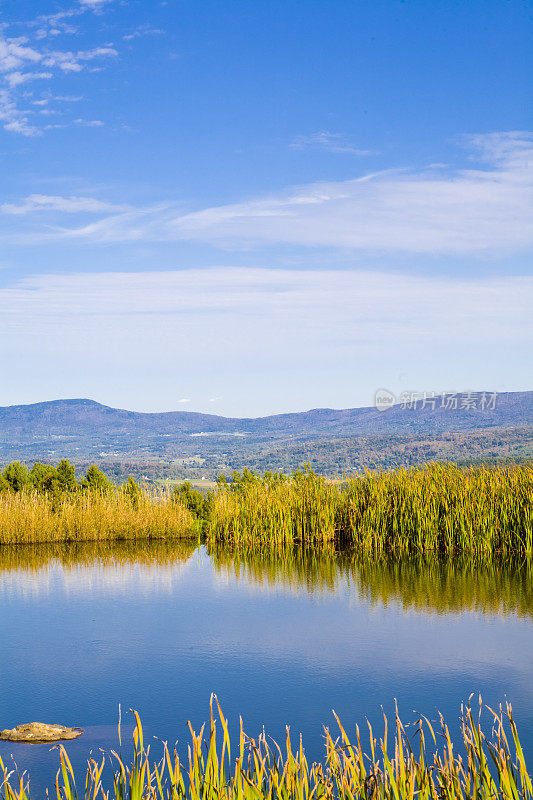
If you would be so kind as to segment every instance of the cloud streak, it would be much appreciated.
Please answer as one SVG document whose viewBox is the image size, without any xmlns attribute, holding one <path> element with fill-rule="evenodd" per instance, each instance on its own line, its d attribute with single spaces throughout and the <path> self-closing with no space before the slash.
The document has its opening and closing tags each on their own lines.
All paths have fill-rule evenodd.
<svg viewBox="0 0 533 800">
<path fill-rule="evenodd" d="M 279 244 L 342 248 L 351 250 L 432 254 L 448 253 L 455 254 L 489 251 L 525 250 L 533 247 L 533 146 L 531 134 L 502 133 L 472 139 L 471 144 L 489 164 L 486 168 L 456 170 L 443 174 L 430 168 L 418 171 L 386 172 L 340 182 L 325 182 L 296 188 L 279 195 L 199 211 L 168 221 L 168 227 L 177 238 L 193 239 L 229 246 L 236 243 L 243 245 Z"/>
<path fill-rule="evenodd" d="M 321 131 L 308 136 L 298 136 L 292 141 L 290 146 L 295 149 L 303 150 L 308 149 L 322 149 L 333 153 L 363 156 L 372 154 L 374 151 L 360 148 L 346 141 L 344 136 L 325 131 Z"/>
<path fill-rule="evenodd" d="M 109 273 L 31 276 L 0 291 L 0 310 L 6 331 L 32 318 L 32 335 L 67 326 L 95 331 L 107 321 L 135 338 L 134 327 L 146 335 L 145 326 L 138 323 L 146 315 L 163 341 L 175 338 L 180 348 L 185 330 L 198 347 L 212 349 L 215 331 L 231 338 L 233 351 L 254 352 L 263 335 L 282 346 L 287 334 L 308 354 L 314 352 L 313 342 L 323 354 L 335 343 L 336 347 L 365 350 L 387 340 L 407 344 L 423 340 L 429 347 L 440 341 L 518 342 L 533 333 L 533 321 L 530 310 L 533 299 L 533 277 L 486 278 L 473 280 L 403 276 L 385 272 L 325 270 L 307 271 L 220 267 L 205 269 L 142 273 Z"/>
<path fill-rule="evenodd" d="M 39 237 L 97 242 L 181 241 L 205 243 L 227 249 L 296 246 L 308 248 L 329 248 L 353 253 L 442 255 L 495 254 L 525 252 L 533 249 L 533 139 L 531 133 L 507 132 L 468 138 L 467 142 L 478 165 L 467 169 L 445 170 L 433 167 L 417 170 L 391 170 L 342 181 L 315 183 L 289 189 L 278 194 L 200 210 L 183 214 L 167 204 L 148 208 L 128 208 L 117 213 L 104 214 L 77 227 L 69 227 L 59 218 L 54 231 L 34 229 L 27 233 L 35 242 Z"/>
<path fill-rule="evenodd" d="M 52 196 L 37 194 L 33 194 L 26 198 L 22 203 L 16 204 L 5 203 L 0 206 L 0 212 L 5 214 L 18 215 L 26 215 L 38 211 L 57 211 L 70 214 L 73 213 L 95 213 L 105 211 L 119 211 L 126 210 L 127 206 L 120 206 L 105 202 L 93 198 L 70 196 L 72 197 Z"/>
</svg>

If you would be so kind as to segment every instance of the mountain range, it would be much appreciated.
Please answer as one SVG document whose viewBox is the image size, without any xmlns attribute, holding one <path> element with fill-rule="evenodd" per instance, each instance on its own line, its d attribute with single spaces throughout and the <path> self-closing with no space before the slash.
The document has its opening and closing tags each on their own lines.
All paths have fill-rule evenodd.
<svg viewBox="0 0 533 800">
<path fill-rule="evenodd" d="M 243 434 L 251 436 L 316 435 L 348 435 L 352 434 L 452 431 L 494 427 L 520 427 L 533 425 L 533 391 L 495 394 L 479 392 L 453 396 L 410 400 L 404 404 L 397 403 L 382 412 L 375 407 L 352 408 L 339 410 L 326 408 L 254 418 L 231 418 L 203 413 L 180 411 L 157 413 L 137 412 L 113 408 L 88 399 L 74 399 L 58 400 L 27 405 L 0 407 L 0 441 L 6 442 L 17 436 L 21 442 L 38 437 L 113 435 L 175 435 L 178 439 L 193 434 Z"/>
<path fill-rule="evenodd" d="M 8 460 L 52 460 L 62 457 L 99 461 L 128 458 L 133 461 L 164 460 L 211 457 L 224 463 L 228 462 L 228 454 L 244 463 L 248 455 L 273 446 L 279 451 L 306 442 L 323 448 L 333 441 L 356 442 L 367 436 L 375 439 L 420 440 L 448 435 L 466 436 L 482 431 L 511 430 L 523 440 L 533 428 L 533 391 L 499 393 L 480 392 L 421 399 L 410 398 L 408 402 L 395 404 L 385 410 L 370 407 L 343 409 L 322 408 L 255 418 L 234 418 L 184 411 L 145 413 L 113 408 L 88 399 L 65 399 L 26 405 L 0 407 L 0 459 L 4 462 Z"/>
</svg>

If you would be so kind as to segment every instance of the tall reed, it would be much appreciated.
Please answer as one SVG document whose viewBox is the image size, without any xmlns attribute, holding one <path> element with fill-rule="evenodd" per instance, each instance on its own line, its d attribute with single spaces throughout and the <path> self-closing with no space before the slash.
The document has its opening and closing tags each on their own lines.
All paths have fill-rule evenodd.
<svg viewBox="0 0 533 800">
<path fill-rule="evenodd" d="M 325 758 L 322 763 L 308 764 L 301 737 L 294 745 L 288 728 L 284 750 L 262 732 L 256 740 L 245 735 L 241 724 L 238 745 L 233 749 L 227 722 L 218 705 L 218 721 L 214 715 L 212 698 L 209 736 L 204 738 L 204 726 L 197 735 L 190 725 L 191 741 L 186 762 L 164 745 L 161 761 L 154 762 L 144 744 L 142 725 L 136 713 L 133 760 L 127 764 L 116 752 L 110 755 L 114 770 L 113 788 L 104 786 L 102 777 L 106 760 L 89 760 L 83 797 L 89 800 L 213 800 L 391 800 L 532 800 L 533 788 L 510 705 L 495 711 L 488 709 L 492 723 L 491 734 L 487 737 L 469 705 L 462 708 L 460 745 L 465 755 L 460 754 L 442 717 L 437 734 L 429 721 L 421 716 L 414 723 L 414 735 L 409 738 L 397 713 L 390 742 L 386 716 L 382 738 L 377 740 L 369 724 L 368 755 L 363 748 L 359 727 L 351 737 L 337 718 L 339 731 L 332 734 L 328 728 L 324 729 Z M 77 800 L 76 779 L 65 748 L 59 747 L 60 765 L 53 794 L 57 800 Z M 23 777 L 16 780 L 0 760 L 0 770 L 4 776 L 3 790 L 6 800 L 28 800 L 30 793 Z M 217 721 L 222 729 L 222 743 L 217 735 Z"/>
<path fill-rule="evenodd" d="M 230 540 L 235 543 L 286 543 L 298 540 L 308 543 L 330 542 L 340 539 L 351 542 L 366 551 L 375 553 L 390 550 L 421 553 L 431 551 L 449 552 L 464 551 L 475 553 L 499 552 L 504 554 L 533 552 L 533 468 L 529 466 L 502 469 L 474 468 L 460 469 L 453 465 L 433 464 L 427 466 L 386 472 L 367 472 L 342 484 L 335 484 L 309 471 L 297 473 L 287 481 L 273 482 L 269 479 L 241 482 L 235 490 L 231 484 L 224 486 L 213 496 L 205 527 L 208 539 Z"/>
<path fill-rule="evenodd" d="M 121 491 L 105 492 L 96 491 L 68 493 L 56 497 L 34 492 L 0 492 L 0 545 L 42 542 L 131 539 L 157 537 L 182 537 L 195 534 L 198 530 L 198 522 L 183 505 L 173 502 L 164 495 L 150 496 L 141 492 L 134 501 Z"/>
<path fill-rule="evenodd" d="M 245 471 L 234 483 L 223 483 L 201 503 L 192 491 L 170 495 L 141 492 L 130 497 L 123 491 L 79 491 L 61 494 L 0 491 L 0 545 L 24 542 L 188 536 L 202 528 L 207 540 L 246 544 L 285 545 L 297 542 L 317 546 L 342 540 L 372 554 L 388 551 L 411 553 L 443 552 L 452 554 L 460 551 L 472 553 L 529 554 L 533 553 L 533 467 L 458 469 L 455 465 L 432 464 L 424 467 L 367 473 L 337 484 L 306 469 L 287 477 L 268 473 L 262 477 Z"/>
</svg>

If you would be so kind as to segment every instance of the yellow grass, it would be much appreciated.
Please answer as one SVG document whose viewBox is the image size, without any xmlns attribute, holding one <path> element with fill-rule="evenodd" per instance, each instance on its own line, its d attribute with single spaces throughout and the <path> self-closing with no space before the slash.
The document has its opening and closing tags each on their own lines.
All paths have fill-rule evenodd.
<svg viewBox="0 0 533 800">
<path fill-rule="evenodd" d="M 110 493 L 93 491 L 68 494 L 56 498 L 34 492 L 0 493 L 0 545 L 19 543 L 96 540 L 136 539 L 154 537 L 183 537 L 193 535 L 198 531 L 198 523 L 189 511 L 178 503 L 172 503 L 167 496 L 141 494 L 135 502 L 118 490 Z"/>
<path fill-rule="evenodd" d="M 227 722 L 215 698 L 218 715 L 215 719 L 212 698 L 210 728 L 204 737 L 204 726 L 197 735 L 189 724 L 191 737 L 187 761 L 182 761 L 176 751 L 172 752 L 164 745 L 161 759 L 155 763 L 144 743 L 142 726 L 137 713 L 134 735 L 134 756 L 130 764 L 113 752 L 110 759 L 114 769 L 113 786 L 105 786 L 102 778 L 106 757 L 99 761 L 91 757 L 85 778 L 84 800 L 263 800 L 429 800 L 532 800 L 533 788 L 510 705 L 496 710 L 486 709 L 490 732 L 487 737 L 470 704 L 461 709 L 461 736 L 455 742 L 444 719 L 435 727 L 424 717 L 416 718 L 410 737 L 397 714 L 390 733 L 386 716 L 382 736 L 378 741 L 369 725 L 368 740 L 357 728 L 350 734 L 337 718 L 338 731 L 324 730 L 325 756 L 323 762 L 309 764 L 302 740 L 293 742 L 288 728 L 285 743 L 279 746 L 263 732 L 255 739 L 248 737 L 241 728 L 238 742 L 231 742 Z M 57 800 L 76 800 L 78 796 L 74 772 L 64 747 L 60 747 L 56 785 L 51 794 Z M 0 773 L 4 773 L 4 792 L 6 800 L 28 800 L 30 793 L 24 778 L 16 779 L 0 759 Z"/>
</svg>

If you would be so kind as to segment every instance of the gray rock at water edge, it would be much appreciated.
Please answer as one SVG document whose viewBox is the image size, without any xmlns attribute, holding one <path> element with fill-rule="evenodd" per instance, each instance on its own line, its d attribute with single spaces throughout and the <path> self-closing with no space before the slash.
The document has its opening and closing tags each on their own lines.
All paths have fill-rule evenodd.
<svg viewBox="0 0 533 800">
<path fill-rule="evenodd" d="M 79 728 L 69 728 L 65 726 L 57 724 L 49 724 L 34 722 L 20 725 L 13 729 L 0 731 L 0 740 L 16 742 L 36 743 L 51 742 L 75 739 L 84 733 L 83 729 Z"/>
</svg>

